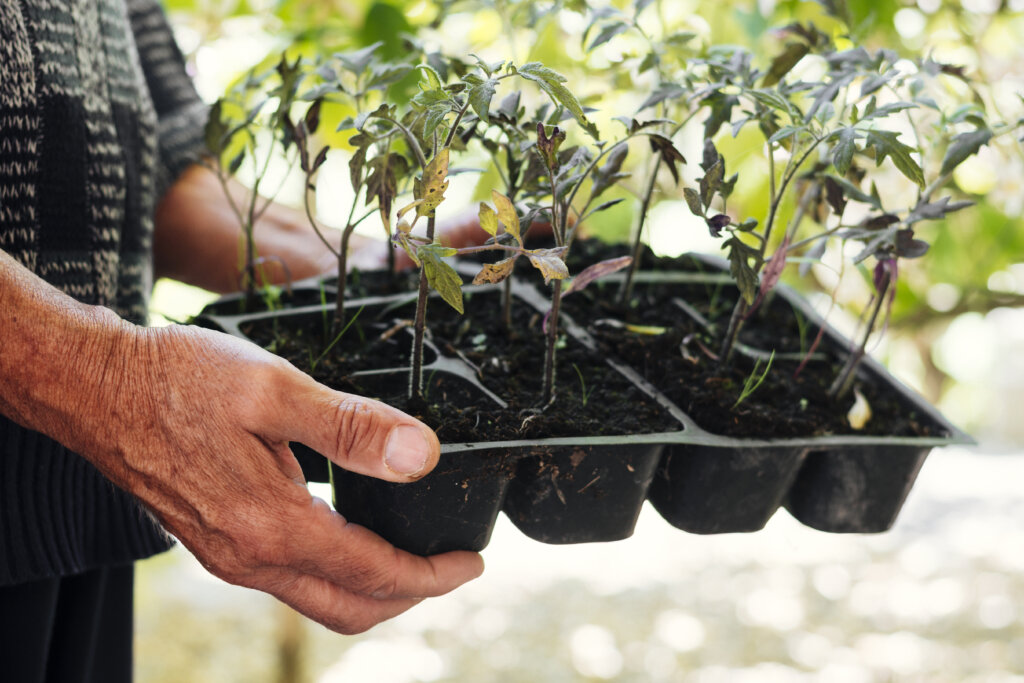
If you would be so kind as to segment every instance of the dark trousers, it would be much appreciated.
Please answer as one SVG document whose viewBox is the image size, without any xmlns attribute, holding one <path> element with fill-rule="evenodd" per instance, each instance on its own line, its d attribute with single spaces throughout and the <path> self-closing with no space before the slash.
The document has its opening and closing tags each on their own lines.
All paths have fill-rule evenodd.
<svg viewBox="0 0 1024 683">
<path fill-rule="evenodd" d="M 132 677 L 133 595 L 133 566 L 129 565 L 104 568 L 76 575 L 0 587 L 0 679 L 12 683 L 130 683 Z"/>
</svg>

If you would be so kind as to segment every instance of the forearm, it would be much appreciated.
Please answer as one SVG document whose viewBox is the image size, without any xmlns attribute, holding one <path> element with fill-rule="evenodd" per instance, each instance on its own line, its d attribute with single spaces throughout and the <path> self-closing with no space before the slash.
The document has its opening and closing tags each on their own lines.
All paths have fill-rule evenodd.
<svg viewBox="0 0 1024 683">
<path fill-rule="evenodd" d="M 111 418 L 104 406 L 105 398 L 118 390 L 115 380 L 125 345 L 131 343 L 134 328 L 107 309 L 79 303 L 46 283 L 20 265 L 4 252 L 0 250 L 0 412 L 24 427 L 43 433 L 80 453 L 95 452 L 96 424 L 111 427 Z"/>
<path fill-rule="evenodd" d="M 230 179 L 224 187 L 214 172 L 197 164 L 189 168 L 162 198 L 155 215 L 154 262 L 156 277 L 168 277 L 221 293 L 240 290 L 244 284 L 242 274 L 245 262 L 244 235 L 236 209 L 246 216 L 250 205 L 251 192 L 237 182 Z M 281 284 L 333 271 L 335 260 L 300 212 L 273 202 L 260 213 L 253 232 L 258 261 L 255 271 L 259 281 Z M 327 236 L 336 250 L 340 241 L 340 232 L 327 229 Z M 349 248 L 358 249 L 362 240 L 356 236 Z M 257 208 L 261 210 L 267 199 L 257 199 Z"/>
</svg>

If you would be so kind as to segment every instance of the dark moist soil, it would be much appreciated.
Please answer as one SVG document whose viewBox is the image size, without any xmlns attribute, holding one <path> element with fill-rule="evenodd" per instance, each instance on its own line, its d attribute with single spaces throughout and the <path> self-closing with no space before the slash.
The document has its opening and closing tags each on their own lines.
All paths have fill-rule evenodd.
<svg viewBox="0 0 1024 683">
<path fill-rule="evenodd" d="M 680 430 L 680 425 L 659 405 L 606 363 L 603 354 L 591 352 L 568 337 L 558 350 L 556 402 L 539 411 L 544 358 L 544 342 L 540 314 L 518 300 L 513 307 L 513 334 L 506 333 L 501 321 L 500 294 L 493 292 L 465 293 L 466 316 L 461 316 L 439 299 L 433 297 L 428 308 L 429 340 L 445 355 L 465 361 L 483 385 L 509 404 L 503 409 L 470 382 L 441 370 L 425 367 L 425 402 L 413 404 L 407 398 L 409 374 L 404 370 L 386 375 L 353 375 L 356 371 L 409 366 L 410 329 L 399 324 L 414 317 L 414 303 L 388 311 L 365 309 L 337 346 L 311 369 L 310 359 L 319 357 L 324 347 L 324 323 L 315 316 L 307 316 L 297 325 L 262 321 L 244 326 L 242 331 L 257 343 L 283 357 L 332 388 L 381 400 L 421 419 L 436 430 L 443 443 L 533 439 L 569 436 L 607 436 Z M 386 331 L 394 332 L 386 339 L 379 338 Z"/>
<path fill-rule="evenodd" d="M 618 284 L 600 281 L 564 299 L 562 308 L 596 337 L 606 352 L 628 363 L 709 432 L 738 437 L 794 437 L 845 434 L 908 436 L 933 436 L 945 433 L 927 416 L 920 414 L 910 402 L 883 386 L 862 379 L 855 384 L 870 405 L 873 415 L 863 430 L 853 431 L 846 416 L 853 403 L 853 396 L 834 402 L 826 392 L 842 365 L 840 351 L 823 340 L 816 351 L 826 353 L 828 360 L 808 363 L 798 376 L 794 374 L 800 362 L 775 359 L 763 383 L 740 404 L 735 405 L 747 380 L 755 372 L 755 359 L 736 353 L 730 367 L 723 368 L 711 355 L 718 353 L 720 340 L 672 303 L 673 296 L 685 300 L 720 331 L 725 329 L 738 293 L 734 286 L 712 284 L 636 285 L 628 308 L 618 304 Z M 781 298 L 770 298 L 745 323 L 739 341 L 764 351 L 803 352 L 813 343 L 817 329 L 801 329 L 791 306 Z M 642 261 L 664 270 L 708 270 L 706 265 L 687 259 L 656 259 L 648 252 Z M 615 256 L 590 243 L 583 243 L 575 272 L 595 261 Z M 664 327 L 666 331 L 658 335 L 640 334 L 608 325 L 607 319 L 636 325 Z"/>
<path fill-rule="evenodd" d="M 203 315 L 237 315 L 317 305 L 325 302 L 329 304 L 335 302 L 336 296 L 333 291 L 303 286 L 299 286 L 290 290 L 282 287 L 272 299 L 258 292 L 254 299 L 248 302 L 244 296 L 232 299 L 215 301 L 204 308 Z M 393 274 L 383 270 L 362 271 L 354 268 L 349 274 L 345 300 L 388 295 L 415 290 L 418 285 L 418 270 L 404 270 Z M 333 288 L 337 281 L 337 277 L 328 277 L 323 280 L 324 285 Z"/>
</svg>

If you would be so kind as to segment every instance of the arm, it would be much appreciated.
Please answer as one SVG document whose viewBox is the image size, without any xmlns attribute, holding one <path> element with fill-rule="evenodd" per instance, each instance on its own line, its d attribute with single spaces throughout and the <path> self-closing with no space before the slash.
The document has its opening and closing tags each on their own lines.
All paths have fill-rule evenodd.
<svg viewBox="0 0 1024 683">
<path fill-rule="evenodd" d="M 242 231 L 215 172 L 197 164 L 187 168 L 162 198 L 155 213 L 154 264 L 156 277 L 169 277 L 216 292 L 224 293 L 241 290 L 240 272 L 243 261 Z M 336 259 L 315 234 L 302 214 L 281 204 L 272 203 L 254 227 L 257 254 L 266 259 L 261 270 L 266 279 L 275 283 L 285 283 L 289 275 L 294 280 L 336 271 Z M 238 206 L 248 203 L 248 191 L 235 181 L 229 181 L 229 188 Z M 332 230 L 330 237 L 337 247 L 341 234 Z M 354 236 L 352 247 L 357 250 L 364 243 Z"/>
<path fill-rule="evenodd" d="M 441 594 L 478 575 L 483 565 L 476 553 L 451 553 L 425 559 L 402 553 L 364 528 L 350 524 L 308 493 L 287 442 L 302 441 L 347 469 L 397 482 L 414 480 L 433 468 L 440 453 L 436 438 L 423 424 L 383 404 L 326 389 L 286 363 L 253 345 L 219 333 L 188 327 L 145 329 L 128 324 L 106 309 L 80 304 L 44 283 L 0 250 L 0 411 L 25 427 L 45 433 L 85 457 L 117 485 L 137 496 L 210 571 L 230 582 L 267 591 L 320 623 L 343 633 L 358 632 L 407 609 L 422 598 Z"/>
</svg>

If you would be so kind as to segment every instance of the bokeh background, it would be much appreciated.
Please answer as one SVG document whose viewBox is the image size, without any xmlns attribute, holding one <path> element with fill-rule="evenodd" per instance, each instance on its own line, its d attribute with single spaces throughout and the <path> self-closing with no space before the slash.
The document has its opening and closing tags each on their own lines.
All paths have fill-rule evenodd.
<svg viewBox="0 0 1024 683">
<path fill-rule="evenodd" d="M 207 574 L 182 548 L 142 563 L 138 573 L 136 668 L 138 681 L 760 681 L 1024 681 L 1024 442 L 1024 143 L 1007 134 L 959 167 L 952 186 L 977 206 L 920 228 L 932 251 L 904 269 L 889 331 L 871 352 L 979 441 L 978 447 L 937 449 L 929 459 L 894 530 L 878 536 L 833 536 L 804 528 L 782 511 L 758 534 L 701 537 L 684 534 L 646 508 L 633 538 L 612 544 L 559 547 L 532 542 L 502 519 L 484 556 L 489 568 L 482 578 L 450 595 L 435 599 L 359 637 L 340 637 L 296 615 L 265 595 L 226 585 Z M 451 54 L 479 54 L 487 59 L 539 60 L 583 84 L 578 93 L 604 117 L 632 113 L 648 84 L 619 83 L 610 91 L 586 92 L 585 70 L 614 70 L 645 48 L 625 35 L 589 53 L 580 45 L 588 15 L 580 2 L 345 0 L 169 0 L 166 4 L 201 95 L 211 102 L 256 63 L 272 64 L 285 48 L 308 55 L 353 49 L 382 41 L 385 54 L 401 55 L 403 34 L 413 34 Z M 992 119 L 1014 122 L 1024 116 L 1024 0 L 924 0 L 896 2 L 850 1 L 860 43 L 963 66 L 976 84 L 970 99 Z M 695 33 L 694 53 L 712 44 L 742 44 L 768 59 L 782 44 L 772 27 L 822 18 L 820 4 L 800 1 L 662 0 L 647 11 L 652 31 Z M 679 196 L 664 195 L 652 214 L 647 241 L 660 254 L 718 250 L 700 219 L 692 217 Z M 725 135 L 717 141 L 742 179 L 734 199 L 756 215 L 767 185 L 761 157 L 741 153 L 746 140 Z M 321 175 L 318 211 L 327 224 L 341 222 L 348 184 L 344 138 L 339 135 Z M 213 298 L 209 293 L 161 280 L 152 299 L 155 321 L 185 320 Z M 638 202 L 626 185 L 627 200 L 589 227 L 605 239 L 627 239 Z M 454 178 L 447 205 L 472 204 L 489 179 L 465 175 Z M 678 142 L 686 157 L 700 158 L 700 126 Z M 302 181 L 284 177 L 280 199 L 297 203 Z M 847 302 L 855 306 L 871 294 L 855 282 Z M 835 272 L 823 266 L 814 275 L 827 288 Z M 684 169 L 684 183 L 700 172 Z M 839 310 L 831 320 L 847 325 Z"/>
</svg>

